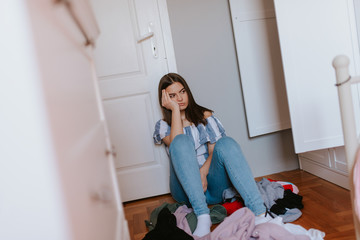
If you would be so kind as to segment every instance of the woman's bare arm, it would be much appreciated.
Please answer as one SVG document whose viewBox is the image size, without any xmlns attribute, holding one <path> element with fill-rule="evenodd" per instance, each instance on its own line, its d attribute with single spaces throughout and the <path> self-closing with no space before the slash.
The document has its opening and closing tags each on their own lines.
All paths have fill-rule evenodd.
<svg viewBox="0 0 360 240">
<path fill-rule="evenodd" d="M 172 111 L 172 118 L 170 135 L 164 138 L 163 137 L 163 141 L 168 147 L 176 136 L 180 134 L 183 134 L 183 130 L 181 118 L 179 105 L 176 102 L 172 101 L 168 93 L 164 90 L 162 90 L 162 106 Z"/>
</svg>

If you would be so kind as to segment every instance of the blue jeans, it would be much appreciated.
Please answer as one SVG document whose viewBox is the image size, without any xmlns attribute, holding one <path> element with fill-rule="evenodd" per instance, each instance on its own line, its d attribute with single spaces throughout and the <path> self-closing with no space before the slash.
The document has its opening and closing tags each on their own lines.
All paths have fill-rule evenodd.
<svg viewBox="0 0 360 240">
<path fill-rule="evenodd" d="M 170 167 L 170 190 L 173 197 L 177 202 L 184 202 L 191 205 L 194 211 L 197 216 L 204 214 L 209 213 L 209 209 L 206 204 L 217 204 L 223 202 L 222 195 L 223 191 L 228 188 L 234 186 L 243 199 L 245 206 L 249 208 L 256 216 L 267 211 L 251 171 L 243 155 L 239 145 L 231 137 L 223 137 L 217 141 L 214 148 L 213 155 L 207 178 L 208 184 L 206 193 L 204 193 L 201 180 L 200 173 L 193 141 L 190 137 L 182 134 L 175 137 L 171 144 L 169 149 L 171 162 Z"/>
</svg>

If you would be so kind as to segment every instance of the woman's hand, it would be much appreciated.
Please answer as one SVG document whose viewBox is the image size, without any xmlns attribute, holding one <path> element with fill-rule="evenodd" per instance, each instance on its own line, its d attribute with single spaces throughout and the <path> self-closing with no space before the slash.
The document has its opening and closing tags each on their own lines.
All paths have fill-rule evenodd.
<svg viewBox="0 0 360 240">
<path fill-rule="evenodd" d="M 202 183 L 203 191 L 206 192 L 207 188 L 207 184 L 208 184 L 207 180 L 208 168 L 207 170 L 206 166 L 202 166 L 200 169 L 200 174 Z"/>
<path fill-rule="evenodd" d="M 200 174 L 203 188 L 204 192 L 206 192 L 208 183 L 207 180 L 207 176 L 209 172 L 210 167 L 215 143 L 212 143 L 208 142 L 208 149 L 209 155 L 207 159 L 204 164 L 200 167 Z"/>
<path fill-rule="evenodd" d="M 162 106 L 169 110 L 173 111 L 176 110 L 180 109 L 178 104 L 170 98 L 169 94 L 163 89 L 162 92 Z"/>
</svg>

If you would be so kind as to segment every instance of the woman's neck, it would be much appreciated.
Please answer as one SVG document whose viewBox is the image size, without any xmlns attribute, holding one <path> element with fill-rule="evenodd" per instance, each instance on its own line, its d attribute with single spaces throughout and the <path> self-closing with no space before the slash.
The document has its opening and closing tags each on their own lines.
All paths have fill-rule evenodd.
<svg viewBox="0 0 360 240">
<path fill-rule="evenodd" d="M 185 111 L 181 111 L 180 114 L 183 127 L 186 127 L 191 125 L 191 123 L 186 117 Z"/>
<path fill-rule="evenodd" d="M 180 112 L 181 119 L 182 121 L 186 120 L 186 115 L 184 110 Z"/>
</svg>

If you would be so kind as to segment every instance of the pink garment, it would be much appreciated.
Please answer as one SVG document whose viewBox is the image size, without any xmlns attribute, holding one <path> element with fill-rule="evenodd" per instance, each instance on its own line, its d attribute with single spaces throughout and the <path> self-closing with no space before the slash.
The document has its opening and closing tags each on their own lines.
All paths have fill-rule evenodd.
<svg viewBox="0 0 360 240">
<path fill-rule="evenodd" d="M 183 230 L 188 234 L 191 236 L 192 236 L 192 233 L 187 220 L 186 217 L 187 214 L 192 212 L 193 211 L 192 209 L 187 207 L 186 205 L 181 205 L 183 206 L 178 207 L 174 213 L 174 214 L 176 218 L 177 223 L 177 227 Z"/>
<path fill-rule="evenodd" d="M 356 155 L 355 162 L 353 170 L 353 175 L 354 193 L 354 206 L 356 215 L 359 220 L 360 220 L 360 151 L 359 149 Z"/>
<path fill-rule="evenodd" d="M 310 240 L 309 236 L 303 235 L 295 235 L 289 232 L 285 229 L 277 224 L 269 223 L 263 223 L 255 226 L 255 216 L 249 209 L 245 207 L 238 210 L 224 220 L 220 225 L 216 227 L 214 231 L 207 235 L 202 237 L 193 236 L 191 232 L 190 228 L 186 219 L 186 215 L 192 211 L 184 205 L 178 208 L 174 214 L 177 220 L 177 226 L 185 231 L 185 232 L 194 237 L 195 240 L 256 240 L 254 239 L 263 240 Z"/>
</svg>

